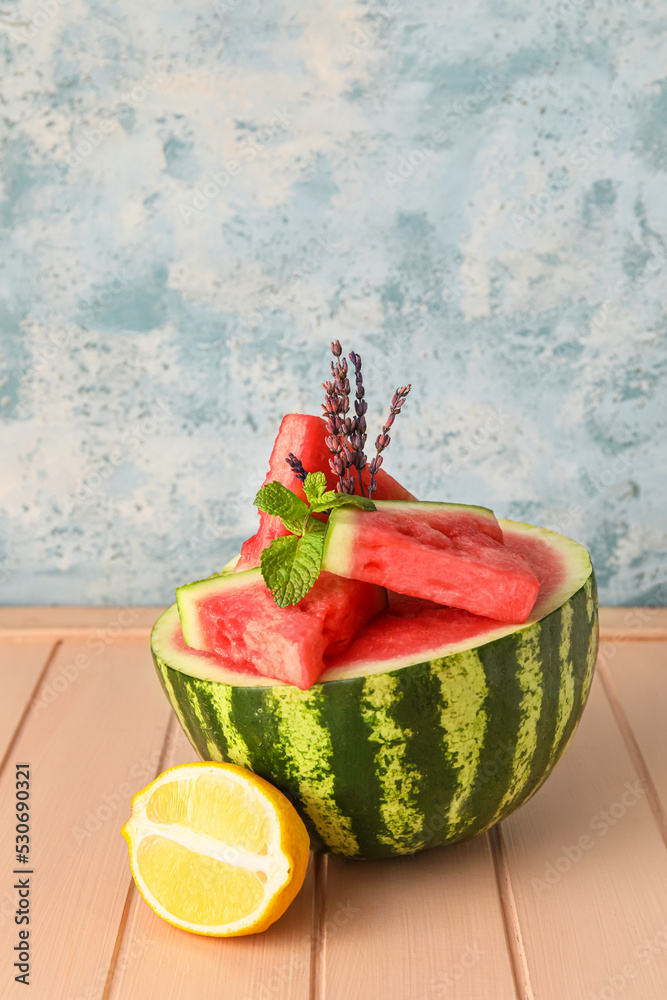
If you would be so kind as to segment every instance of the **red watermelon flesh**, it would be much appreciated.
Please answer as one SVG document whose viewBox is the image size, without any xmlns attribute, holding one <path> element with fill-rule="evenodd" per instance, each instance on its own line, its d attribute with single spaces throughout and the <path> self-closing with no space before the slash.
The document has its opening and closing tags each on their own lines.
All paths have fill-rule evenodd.
<svg viewBox="0 0 667 1000">
<path fill-rule="evenodd" d="M 350 507 L 335 510 L 329 518 L 322 565 L 324 569 L 345 577 L 374 583 L 392 590 L 504 622 L 523 623 L 529 616 L 539 589 L 539 581 L 524 557 L 504 546 L 502 532 L 492 512 L 486 508 L 423 502 L 379 502 L 377 511 L 366 511 Z"/>
<path fill-rule="evenodd" d="M 277 480 L 305 500 L 305 496 L 301 483 L 285 460 L 290 452 L 300 459 L 307 472 L 325 471 L 329 489 L 335 489 L 337 478 L 330 470 L 329 461 L 331 454 L 325 443 L 326 427 L 322 417 L 293 413 L 283 417 L 269 461 L 269 470 L 262 485 Z M 237 572 L 259 565 L 261 551 L 276 538 L 289 534 L 279 518 L 260 512 L 260 529 L 243 544 L 239 561 L 236 567 Z M 377 489 L 373 499 L 384 500 L 412 500 L 417 499 L 380 468 L 377 478 Z M 369 477 L 367 468 L 362 473 L 366 493 Z"/>
<path fill-rule="evenodd" d="M 487 636 L 493 638 L 504 633 L 498 621 L 426 600 L 388 591 L 388 607 L 362 629 L 344 653 L 327 657 L 322 681 L 353 673 L 363 664 L 385 662 L 387 670 L 403 661 L 417 662 L 442 654 L 441 650 L 461 644 L 465 649 L 472 639 L 480 646 Z M 567 551 L 552 541 L 562 537 L 541 529 L 526 531 L 527 525 L 504 522 L 503 532 L 506 546 L 513 552 L 523 555 L 539 581 L 540 588 L 530 616 L 530 622 L 538 620 L 558 602 L 558 592 L 568 575 Z"/>
<path fill-rule="evenodd" d="M 320 682 L 394 669 L 488 642 L 514 631 L 514 626 L 421 599 L 388 592 L 388 607 L 363 626 L 344 652 L 324 655 L 325 669 Z M 501 522 L 505 543 L 510 550 L 523 554 L 540 582 L 540 589 L 528 623 L 537 621 L 556 608 L 571 594 L 571 580 L 579 574 L 583 583 L 591 569 L 583 549 L 570 540 L 547 530 L 512 522 Z M 176 604 L 158 620 L 151 642 L 186 673 L 236 686 L 263 685 L 268 681 L 240 655 L 235 661 L 220 653 L 201 651 L 185 644 Z"/>
<path fill-rule="evenodd" d="M 297 605 L 280 608 L 265 585 L 259 568 L 239 573 L 220 575 L 178 588 L 176 592 L 178 608 L 184 640 L 189 647 L 223 657 L 229 666 L 245 672 L 254 672 L 307 689 L 315 683 L 325 668 L 324 655 L 338 655 L 344 651 L 363 625 L 387 606 L 385 589 L 364 582 L 346 580 L 325 572 L 321 573 L 314 586 Z"/>
</svg>

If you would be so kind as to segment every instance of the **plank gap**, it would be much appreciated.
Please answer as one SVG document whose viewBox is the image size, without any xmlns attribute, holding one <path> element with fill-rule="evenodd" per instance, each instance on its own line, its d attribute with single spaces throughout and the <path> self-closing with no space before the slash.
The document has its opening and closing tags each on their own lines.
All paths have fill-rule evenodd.
<svg viewBox="0 0 667 1000">
<path fill-rule="evenodd" d="M 119 924 L 114 947 L 110 961 L 101 1000 L 108 1000 L 113 983 L 113 979 L 124 934 L 129 915 L 134 886 L 133 878 L 130 878 L 124 906 Z"/>
<path fill-rule="evenodd" d="M 313 856 L 313 895 L 311 947 L 310 982 L 310 1000 L 324 1000 L 325 986 L 325 949 L 324 931 L 326 912 L 327 877 L 328 871 L 328 855 L 316 851 Z"/>
<path fill-rule="evenodd" d="M 502 836 L 501 824 L 497 823 L 488 833 L 500 898 L 507 943 L 518 1000 L 535 1000 L 530 981 L 529 973 L 514 894 Z"/>
<path fill-rule="evenodd" d="M 656 788 L 613 681 L 603 662 L 598 660 L 596 670 L 600 677 L 604 691 L 638 777 L 645 794 L 653 816 L 664 844 L 667 849 L 667 817 L 663 808 Z"/>
<path fill-rule="evenodd" d="M 131 877 L 113 951 L 111 957 L 101 1000 L 108 1000 L 113 984 L 113 980 L 120 951 L 129 915 L 133 892 L 135 886 L 133 877 Z M 164 739 L 156 770 L 155 779 L 162 773 L 167 755 L 174 739 L 172 734 L 176 723 L 176 716 L 171 712 L 166 728 Z"/>
<path fill-rule="evenodd" d="M 141 640 L 149 641 L 151 630 L 151 626 L 146 626 L 124 629 L 116 634 L 100 636 L 100 632 L 106 632 L 102 626 L 63 626 L 31 626 L 6 628 L 0 627 L 0 641 L 27 642 L 44 641 L 60 639 L 73 642 L 85 640 L 91 638 L 103 638 L 106 645 L 123 641 L 134 642 Z"/>
<path fill-rule="evenodd" d="M 31 709 L 37 692 L 45 677 L 47 672 L 53 661 L 63 640 L 56 640 L 47 656 L 43 667 L 32 690 L 16 726 L 14 733 L 5 753 L 0 762 L 0 775 L 1 775 L 12 752 Z"/>
</svg>

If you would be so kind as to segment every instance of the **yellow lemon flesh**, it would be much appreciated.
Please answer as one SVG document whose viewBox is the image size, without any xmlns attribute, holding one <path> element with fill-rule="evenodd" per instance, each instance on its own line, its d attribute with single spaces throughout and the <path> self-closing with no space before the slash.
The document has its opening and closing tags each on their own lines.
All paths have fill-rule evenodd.
<svg viewBox="0 0 667 1000">
<path fill-rule="evenodd" d="M 129 848 L 131 871 L 140 895 L 159 916 L 178 928 L 210 936 L 237 936 L 263 931 L 284 913 L 303 883 L 309 858 L 309 838 L 305 826 L 288 799 L 264 779 L 243 768 L 227 763 L 201 762 L 171 767 L 133 797 L 130 818 L 121 829 Z"/>
</svg>

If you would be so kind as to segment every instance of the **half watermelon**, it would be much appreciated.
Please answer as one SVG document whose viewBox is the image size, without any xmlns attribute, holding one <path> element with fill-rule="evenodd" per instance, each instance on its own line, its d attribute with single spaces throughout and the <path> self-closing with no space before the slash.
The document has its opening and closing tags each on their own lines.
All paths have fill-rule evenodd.
<svg viewBox="0 0 667 1000">
<path fill-rule="evenodd" d="M 389 857 L 474 837 L 519 807 L 542 785 L 564 752 L 578 725 L 592 680 L 598 644 L 596 587 L 588 552 L 572 540 L 540 527 L 500 520 L 506 547 L 525 556 L 540 582 L 540 591 L 528 620 L 523 626 L 509 625 L 416 598 L 391 595 L 388 608 L 363 627 L 344 652 L 324 658 L 328 668 L 308 692 L 233 667 L 228 658 L 186 647 L 175 603 L 157 620 L 150 643 L 159 678 L 186 734 L 202 759 L 230 761 L 257 772 L 291 797 L 307 824 L 314 846 L 355 858 Z"/>
</svg>

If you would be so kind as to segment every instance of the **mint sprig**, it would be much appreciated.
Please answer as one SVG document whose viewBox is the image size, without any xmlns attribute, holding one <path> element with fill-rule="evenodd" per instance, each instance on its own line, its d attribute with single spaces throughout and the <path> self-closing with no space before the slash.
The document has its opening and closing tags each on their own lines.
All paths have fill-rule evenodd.
<svg viewBox="0 0 667 1000">
<path fill-rule="evenodd" d="M 323 513 L 345 505 L 355 505 L 367 510 L 376 510 L 375 504 L 369 498 L 327 490 L 326 475 L 321 472 L 307 474 L 303 486 L 307 503 L 279 482 L 271 482 L 259 490 L 254 502 L 259 509 L 271 515 L 280 517 L 290 534 L 276 539 L 261 553 L 260 566 L 264 582 L 281 608 L 296 604 L 305 596 L 315 583 L 321 570 L 326 524 L 311 515 L 315 513 Z"/>
</svg>

